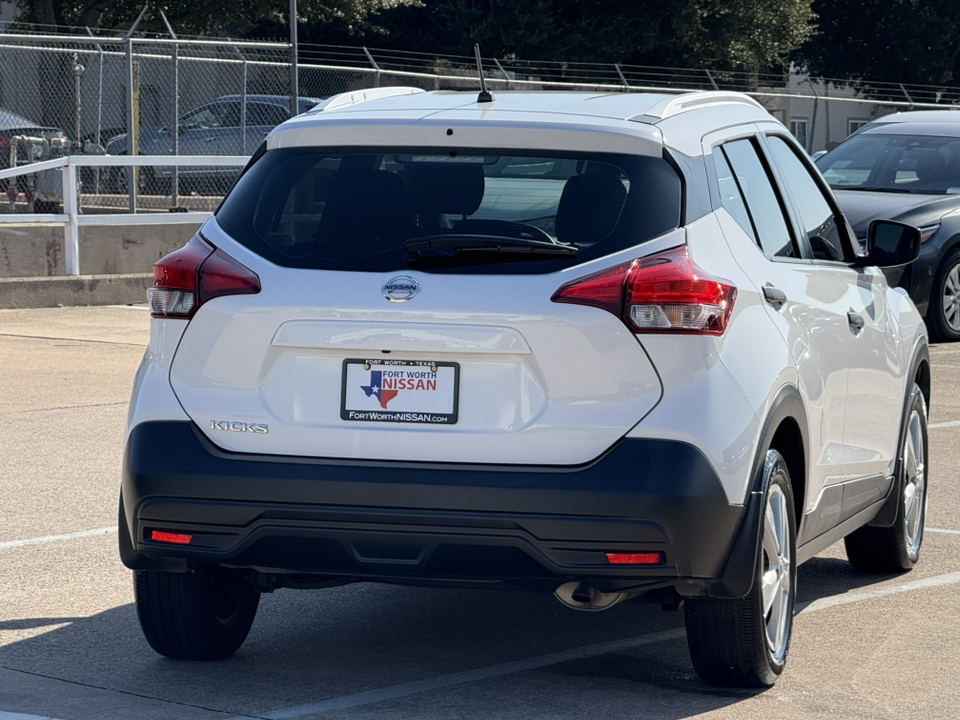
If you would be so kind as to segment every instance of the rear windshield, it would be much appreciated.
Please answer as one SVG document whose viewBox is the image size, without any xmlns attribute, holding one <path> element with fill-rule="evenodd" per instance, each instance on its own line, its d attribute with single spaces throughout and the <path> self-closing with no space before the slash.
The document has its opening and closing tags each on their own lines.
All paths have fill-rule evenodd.
<svg viewBox="0 0 960 720">
<path fill-rule="evenodd" d="M 540 155 L 490 151 L 462 152 L 414 151 L 384 153 L 301 148 L 266 151 L 244 174 L 215 214 L 222 230 L 272 263 L 285 267 L 373 272 L 415 269 L 435 272 L 546 273 L 633 246 L 680 226 L 682 186 L 676 170 L 663 158 L 616 155 Z"/>
<path fill-rule="evenodd" d="M 870 133 L 853 137 L 819 159 L 817 165 L 832 189 L 863 190 L 925 194 L 960 194 L 960 137 L 899 135 L 880 135 Z"/>
</svg>

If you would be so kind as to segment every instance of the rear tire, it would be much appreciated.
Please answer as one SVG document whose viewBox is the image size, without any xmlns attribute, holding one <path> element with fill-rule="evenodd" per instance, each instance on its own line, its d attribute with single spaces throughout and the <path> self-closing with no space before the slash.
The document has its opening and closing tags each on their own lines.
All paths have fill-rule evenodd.
<svg viewBox="0 0 960 720">
<path fill-rule="evenodd" d="M 923 539 L 927 504 L 927 437 L 926 402 L 918 385 L 914 384 L 911 396 L 907 427 L 898 453 L 901 488 L 896 518 L 890 528 L 862 527 L 844 538 L 847 557 L 853 567 L 862 572 L 895 573 L 910 570 L 918 560 Z"/>
<path fill-rule="evenodd" d="M 763 470 L 764 510 L 754 584 L 745 598 L 732 600 L 708 598 L 689 598 L 684 604 L 688 646 L 694 667 L 701 679 L 709 684 L 726 687 L 759 688 L 772 686 L 785 667 L 792 629 L 796 582 L 796 536 L 793 498 L 788 469 L 782 456 L 775 449 L 767 452 Z"/>
<path fill-rule="evenodd" d="M 960 248 L 955 248 L 946 254 L 936 273 L 925 320 L 934 339 L 943 342 L 954 342 L 960 340 Z"/>
<path fill-rule="evenodd" d="M 195 660 L 216 660 L 229 657 L 242 645 L 252 625 L 259 603 L 259 594 L 250 581 L 249 573 L 241 570 L 222 568 L 216 565 L 198 564 L 192 571 L 184 573 L 160 571 L 134 571 L 134 580 L 137 614 L 145 638 L 157 653 L 174 659 Z"/>
</svg>

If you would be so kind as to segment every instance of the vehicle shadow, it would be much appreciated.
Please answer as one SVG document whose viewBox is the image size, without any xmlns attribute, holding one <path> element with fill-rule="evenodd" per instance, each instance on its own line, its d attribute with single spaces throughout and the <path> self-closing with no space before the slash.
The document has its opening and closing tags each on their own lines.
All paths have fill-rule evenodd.
<svg viewBox="0 0 960 720">
<path fill-rule="evenodd" d="M 41 618 L 1 622 L 0 630 L 28 631 L 66 622 L 65 626 L 0 646 L 0 667 L 93 687 L 241 716 L 260 716 L 275 710 L 576 649 L 583 650 L 572 659 L 545 664 L 517 675 L 505 669 L 479 682 L 465 682 L 420 695 L 347 711 L 349 718 L 372 717 L 578 717 L 595 710 L 601 694 L 606 717 L 643 717 L 679 720 L 748 700 L 758 692 L 716 689 L 701 682 L 692 669 L 682 631 L 682 613 L 664 612 L 654 605 L 628 602 L 601 613 L 579 613 L 564 608 L 549 595 L 509 590 L 445 590 L 360 584 L 321 591 L 282 591 L 265 596 L 249 639 L 234 657 L 217 663 L 172 662 L 153 653 L 141 636 L 133 605 L 123 605 L 87 618 Z M 857 574 L 842 560 L 817 557 L 799 568 L 800 601 L 856 590 L 890 577 Z M 71 717 L 68 709 L 58 710 L 56 698 L 45 697 L 42 706 L 0 709 Z M 662 640 L 623 643 L 611 652 L 593 645 L 669 631 Z M 139 717 L 166 717 L 165 710 L 154 702 Z M 416 703 L 405 715 L 404 702 Z"/>
</svg>

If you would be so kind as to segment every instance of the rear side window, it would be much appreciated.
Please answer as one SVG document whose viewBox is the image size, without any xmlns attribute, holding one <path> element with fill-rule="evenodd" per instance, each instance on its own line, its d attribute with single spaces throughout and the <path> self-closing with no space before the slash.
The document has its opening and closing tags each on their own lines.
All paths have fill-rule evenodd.
<svg viewBox="0 0 960 720">
<path fill-rule="evenodd" d="M 540 273 L 549 272 L 630 247 L 680 226 L 682 184 L 675 169 L 662 158 L 610 155 L 582 155 L 546 156 L 488 151 L 472 153 L 402 152 L 334 152 L 324 149 L 289 148 L 268 151 L 246 172 L 216 213 L 219 225 L 234 238 L 273 263 L 287 267 L 360 271 L 388 271 L 414 269 L 438 272 Z"/>
<path fill-rule="evenodd" d="M 757 238 L 748 212 L 737 181 L 723 153 L 717 149 L 713 154 L 717 175 L 721 201 L 722 205 L 736 221 L 748 236 L 756 242 Z"/>
</svg>

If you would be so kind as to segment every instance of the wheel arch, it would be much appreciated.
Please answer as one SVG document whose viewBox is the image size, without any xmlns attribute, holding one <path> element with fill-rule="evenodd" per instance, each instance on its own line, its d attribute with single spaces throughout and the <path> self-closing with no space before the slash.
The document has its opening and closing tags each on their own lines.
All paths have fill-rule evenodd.
<svg viewBox="0 0 960 720">
<path fill-rule="evenodd" d="M 936 248 L 937 253 L 936 262 L 931 265 L 930 273 L 922 284 L 914 288 L 911 284 L 910 295 L 912 299 L 915 294 L 919 296 L 916 302 L 921 305 L 926 302 L 926 306 L 921 314 L 929 326 L 937 324 L 931 322 L 931 314 L 937 306 L 938 281 L 944 269 L 949 256 L 955 251 L 960 251 L 960 228 Z M 938 332 L 935 327 L 930 327 L 931 334 Z"/>
<path fill-rule="evenodd" d="M 894 479 L 889 490 L 886 501 L 876 517 L 866 524 L 872 527 L 891 527 L 896 520 L 899 498 L 902 491 L 902 472 L 900 450 L 903 444 L 912 401 L 914 384 L 918 385 L 927 407 L 929 408 L 931 388 L 931 378 L 929 350 L 925 336 L 921 335 L 916 342 L 906 383 L 900 428 L 898 436 L 897 457 L 894 472 Z"/>
<path fill-rule="evenodd" d="M 809 447 L 807 415 L 799 390 L 791 385 L 785 385 L 777 392 L 763 423 L 752 469 L 750 488 L 744 501 L 746 509 L 742 526 L 729 557 L 722 577 L 708 588 L 706 594 L 711 597 L 734 599 L 743 597 L 749 593 L 754 582 L 756 558 L 759 546 L 766 488 L 762 486 L 764 465 L 768 451 L 775 448 L 783 457 L 790 473 L 791 488 L 793 492 L 798 534 L 803 511 L 803 502 L 806 495 L 806 452 Z"/>
</svg>

